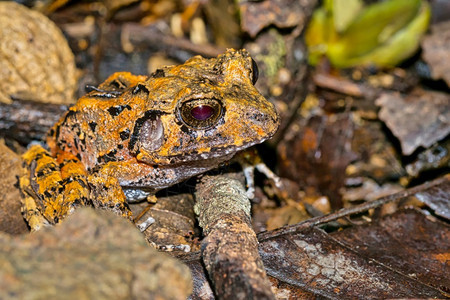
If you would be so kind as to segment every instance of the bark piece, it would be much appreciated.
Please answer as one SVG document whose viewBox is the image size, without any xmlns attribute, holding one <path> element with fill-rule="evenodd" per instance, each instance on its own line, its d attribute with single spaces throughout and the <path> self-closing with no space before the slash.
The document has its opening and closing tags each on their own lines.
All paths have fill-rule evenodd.
<svg viewBox="0 0 450 300">
<path fill-rule="evenodd" d="M 0 134 L 5 137 L 18 141 L 26 145 L 32 141 L 37 140 L 44 140 L 47 133 L 50 129 L 59 119 L 68 107 L 63 105 L 28 101 L 14 101 L 13 103 L 9 104 L 0 103 Z"/>
<path fill-rule="evenodd" d="M 199 223 L 206 235 L 201 246 L 203 260 L 210 278 L 213 283 L 216 295 L 220 295 L 221 299 L 275 299 L 270 289 L 270 284 L 265 273 L 263 264 L 258 254 L 258 243 L 255 232 L 251 229 L 250 210 L 250 202 L 242 185 L 239 181 L 223 176 L 206 176 L 197 187 L 195 212 L 199 215 Z"/>
<path fill-rule="evenodd" d="M 110 212 L 98 211 L 88 208 L 80 208 L 62 224 L 33 234 L 14 238 L 0 234 L 0 298 L 4 299 L 13 296 L 19 299 L 54 299 L 63 297 L 67 299 L 186 299 L 192 289 L 190 273 L 187 267 L 174 259 L 149 247 L 140 233 L 132 224 Z"/>
</svg>

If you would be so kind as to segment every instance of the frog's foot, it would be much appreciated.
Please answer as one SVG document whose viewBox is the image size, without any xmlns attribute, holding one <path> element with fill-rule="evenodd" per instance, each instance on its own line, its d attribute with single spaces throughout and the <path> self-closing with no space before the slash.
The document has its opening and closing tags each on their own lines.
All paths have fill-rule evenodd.
<svg viewBox="0 0 450 300">
<path fill-rule="evenodd" d="M 39 210 L 36 203 L 35 198 L 30 195 L 35 195 L 33 191 L 29 190 L 28 187 L 30 187 L 29 175 L 27 176 L 25 175 L 20 178 L 19 183 L 22 193 L 22 206 L 21 211 L 24 218 L 30 227 L 31 231 L 35 231 L 39 230 L 43 226 L 49 225 L 49 223 L 43 216 Z"/>
<path fill-rule="evenodd" d="M 132 213 L 126 201 L 125 195 L 118 181 L 115 177 L 107 176 L 102 176 L 100 171 L 99 173 L 95 173 L 89 176 L 88 180 L 90 188 L 90 198 L 92 203 L 95 208 L 99 208 L 109 210 L 132 221 Z"/>
<path fill-rule="evenodd" d="M 45 225 L 54 225 L 73 211 L 77 206 L 85 204 L 88 199 L 88 190 L 84 168 L 76 158 L 72 157 L 68 157 L 62 158 L 60 165 L 41 145 L 34 145 L 23 155 L 24 163 L 24 175 L 20 178 L 19 183 L 22 194 L 22 212 L 32 231 L 38 230 Z"/>
<path fill-rule="evenodd" d="M 267 166 L 261 159 L 256 150 L 257 149 L 250 149 L 242 152 L 238 154 L 237 159 L 242 166 L 244 175 L 246 179 L 247 185 L 247 189 L 246 194 L 249 199 L 253 199 L 255 191 L 254 174 L 255 169 L 266 176 L 268 179 L 272 180 L 277 188 L 282 188 L 282 183 L 281 178 L 271 171 Z"/>
</svg>

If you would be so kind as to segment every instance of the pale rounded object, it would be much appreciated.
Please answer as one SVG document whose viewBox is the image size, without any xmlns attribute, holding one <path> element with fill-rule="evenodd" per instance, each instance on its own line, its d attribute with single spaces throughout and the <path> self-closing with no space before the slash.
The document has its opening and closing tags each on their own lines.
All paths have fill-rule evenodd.
<svg viewBox="0 0 450 300">
<path fill-rule="evenodd" d="M 63 34 L 55 24 L 45 16 L 40 13 L 13 2 L 0 2 L 0 102 L 9 103 L 14 99 L 29 100 L 50 103 L 70 104 L 74 102 L 74 95 L 77 79 L 74 57 Z"/>
</svg>

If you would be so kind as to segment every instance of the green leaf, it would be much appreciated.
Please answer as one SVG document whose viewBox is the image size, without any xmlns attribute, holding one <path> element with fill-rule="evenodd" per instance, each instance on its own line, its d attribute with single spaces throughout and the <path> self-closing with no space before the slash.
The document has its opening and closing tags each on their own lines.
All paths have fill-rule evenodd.
<svg viewBox="0 0 450 300">
<path fill-rule="evenodd" d="M 363 3 L 362 0 L 333 0 L 333 4 L 332 9 L 334 21 L 334 27 L 337 32 L 341 33 L 347 29 L 348 27 L 354 20 L 363 7 Z"/>
</svg>

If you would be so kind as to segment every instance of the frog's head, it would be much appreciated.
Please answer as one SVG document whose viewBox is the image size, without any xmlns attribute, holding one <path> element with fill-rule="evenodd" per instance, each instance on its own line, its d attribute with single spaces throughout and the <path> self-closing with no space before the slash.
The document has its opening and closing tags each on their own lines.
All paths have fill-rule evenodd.
<svg viewBox="0 0 450 300">
<path fill-rule="evenodd" d="M 227 160 L 236 152 L 262 142 L 273 136 L 279 125 L 279 117 L 273 104 L 264 98 L 254 86 L 258 76 L 257 66 L 246 50 L 229 50 L 215 59 L 207 59 L 197 56 L 190 59 L 181 65 L 157 70 L 146 83 L 148 90 L 153 91 L 149 95 L 148 106 L 142 116 L 136 121 L 130 141 L 129 148 L 141 161 L 152 164 L 179 163 L 202 160 Z"/>
</svg>

